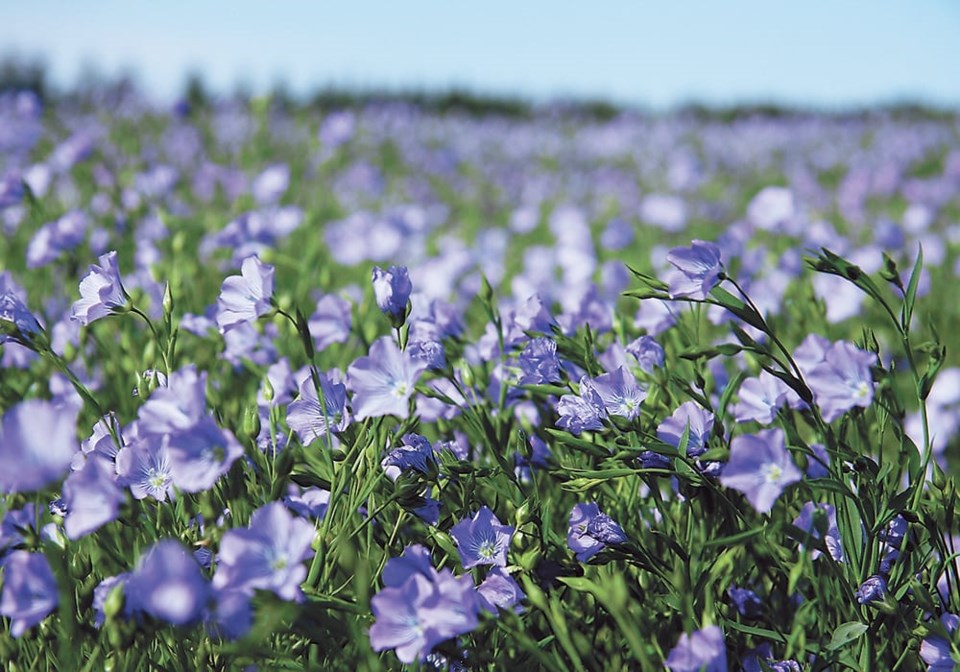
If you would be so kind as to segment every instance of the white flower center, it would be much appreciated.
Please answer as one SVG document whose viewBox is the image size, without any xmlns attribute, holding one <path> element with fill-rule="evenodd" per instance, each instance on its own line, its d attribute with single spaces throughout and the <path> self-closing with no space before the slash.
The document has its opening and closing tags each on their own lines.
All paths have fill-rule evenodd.
<svg viewBox="0 0 960 672">
<path fill-rule="evenodd" d="M 493 541 L 489 540 L 484 540 L 480 545 L 478 549 L 478 555 L 485 559 L 489 559 L 493 557 L 496 553 L 496 547 Z"/>
<path fill-rule="evenodd" d="M 783 474 L 783 470 L 779 465 L 768 463 L 760 470 L 766 483 L 775 483 L 779 481 Z"/>
</svg>

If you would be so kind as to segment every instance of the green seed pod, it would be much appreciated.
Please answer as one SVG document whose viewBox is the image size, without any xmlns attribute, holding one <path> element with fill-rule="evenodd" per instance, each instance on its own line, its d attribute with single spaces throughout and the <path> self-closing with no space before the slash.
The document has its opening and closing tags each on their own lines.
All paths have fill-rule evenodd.
<svg viewBox="0 0 960 672">
<path fill-rule="evenodd" d="M 260 433 L 261 427 L 261 423 L 258 411 L 253 407 L 248 407 L 244 413 L 243 428 L 244 435 L 251 440 L 255 441 Z"/>
</svg>

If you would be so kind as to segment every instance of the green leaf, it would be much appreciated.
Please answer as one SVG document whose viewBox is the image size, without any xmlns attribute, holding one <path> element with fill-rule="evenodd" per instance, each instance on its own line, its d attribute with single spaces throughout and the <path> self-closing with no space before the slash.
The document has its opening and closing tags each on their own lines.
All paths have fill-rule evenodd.
<svg viewBox="0 0 960 672">
<path fill-rule="evenodd" d="M 903 310 L 901 318 L 903 330 L 907 331 L 911 322 L 923 263 L 923 254 L 922 245 L 919 245 L 917 258 L 913 267 L 904 298 L 903 305 Z"/>
<path fill-rule="evenodd" d="M 826 648 L 831 651 L 837 650 L 860 637 L 870 628 L 867 624 L 857 621 L 850 621 L 844 623 L 837 627 L 831 639 Z"/>
<path fill-rule="evenodd" d="M 760 314 L 751 307 L 721 287 L 717 286 L 712 289 L 710 296 L 715 300 L 716 304 L 724 307 L 746 323 L 766 333 L 768 328 Z"/>
</svg>

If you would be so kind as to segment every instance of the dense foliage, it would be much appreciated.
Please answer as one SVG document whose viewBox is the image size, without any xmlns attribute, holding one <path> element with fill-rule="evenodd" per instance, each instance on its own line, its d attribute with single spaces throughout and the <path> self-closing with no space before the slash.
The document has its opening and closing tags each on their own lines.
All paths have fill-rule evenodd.
<svg viewBox="0 0 960 672">
<path fill-rule="evenodd" d="M 762 117 L 721 120 L 691 116 L 590 118 L 558 111 L 512 117 L 435 112 L 392 102 L 322 113 L 286 111 L 267 100 L 157 111 L 126 91 L 45 109 L 30 93 L 0 96 L 0 581 L 0 657 L 12 669 L 360 669 L 411 665 L 429 669 L 914 670 L 954 670 L 960 603 L 955 484 L 960 378 L 951 344 L 960 322 L 952 291 L 960 266 L 960 119 Z"/>
</svg>

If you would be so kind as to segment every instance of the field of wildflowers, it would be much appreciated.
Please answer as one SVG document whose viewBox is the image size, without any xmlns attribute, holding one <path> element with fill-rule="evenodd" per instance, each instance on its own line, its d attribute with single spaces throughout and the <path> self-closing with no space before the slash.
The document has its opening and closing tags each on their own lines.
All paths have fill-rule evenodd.
<svg viewBox="0 0 960 672">
<path fill-rule="evenodd" d="M 108 96 L 45 107 L 28 92 L 0 96 L 0 660 L 11 670 L 387 669 L 704 670 L 953 670 L 959 664 L 960 583 L 957 475 L 960 381 L 955 344 L 960 314 L 953 290 L 960 274 L 960 116 L 748 116 L 727 120 L 686 115 L 589 117 L 570 109 L 544 109 L 527 116 L 443 112 L 394 101 L 310 114 L 261 99 L 165 110 L 116 90 Z"/>
</svg>

